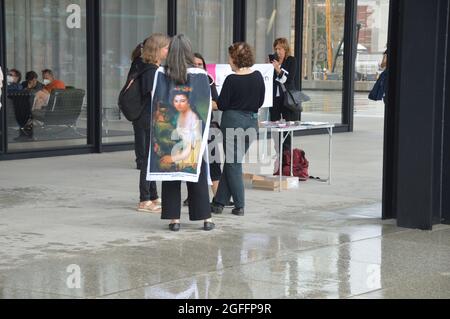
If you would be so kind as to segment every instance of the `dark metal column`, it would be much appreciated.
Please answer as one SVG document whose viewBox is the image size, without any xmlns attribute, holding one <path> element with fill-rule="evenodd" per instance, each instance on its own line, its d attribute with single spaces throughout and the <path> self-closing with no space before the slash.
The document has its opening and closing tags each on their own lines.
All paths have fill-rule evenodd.
<svg viewBox="0 0 450 319">
<path fill-rule="evenodd" d="M 233 42 L 241 42 L 246 41 L 246 0 L 234 0 L 233 7 Z"/>
<path fill-rule="evenodd" d="M 297 61 L 297 81 L 296 86 L 297 84 L 297 89 L 302 90 L 302 81 L 303 59 L 303 27 L 304 5 L 304 0 L 296 0 L 295 7 L 295 57 Z"/>
<path fill-rule="evenodd" d="M 434 116 L 435 125 L 434 126 L 433 151 L 434 155 L 433 162 L 433 189 L 435 190 L 432 194 L 432 214 L 433 224 L 440 224 L 442 220 L 442 208 L 443 198 L 449 195 L 443 192 L 443 163 L 445 146 L 444 139 L 444 112 L 446 100 L 445 96 L 447 89 L 447 74 L 446 65 L 450 62 L 447 60 L 448 42 L 448 36 L 447 32 L 449 25 L 449 0 L 440 0 L 438 10 L 439 14 L 436 63 L 436 93 L 435 97 L 436 103 L 436 110 Z"/>
<path fill-rule="evenodd" d="M 102 66 L 102 47 L 101 43 L 102 39 L 101 34 L 101 0 L 91 0 L 86 1 L 87 21 L 87 40 L 88 60 L 87 65 L 88 75 L 87 87 L 88 119 L 88 144 L 93 145 L 96 152 L 102 152 Z"/>
<path fill-rule="evenodd" d="M 415 0 L 399 0 L 399 37 L 396 43 L 390 42 L 391 47 L 398 46 L 398 56 L 389 63 L 389 70 L 396 69 L 396 74 L 390 77 L 390 89 L 394 86 L 395 100 L 390 90 L 389 102 L 394 101 L 389 107 L 398 109 L 394 124 L 398 133 L 398 140 L 396 157 L 393 172 L 396 191 L 396 196 L 392 209 L 397 213 L 397 223 L 400 227 L 415 228 L 430 230 L 439 217 L 441 205 L 440 199 L 442 168 L 442 124 L 443 92 L 446 88 L 442 69 L 446 62 L 445 55 L 441 53 L 446 47 L 441 43 L 443 31 L 447 25 L 447 16 L 440 13 L 447 6 L 448 0 L 425 1 Z"/>
<path fill-rule="evenodd" d="M 345 0 L 345 12 L 344 45 L 344 59 L 343 82 L 343 98 L 342 121 L 343 124 L 348 125 L 348 131 L 353 132 L 354 104 L 355 68 L 357 49 L 357 0 Z"/>
<path fill-rule="evenodd" d="M 447 50 L 446 54 L 447 58 L 446 67 L 446 83 L 445 101 L 443 107 L 443 137 L 442 176 L 442 208 L 441 223 L 446 224 L 450 224 L 450 151 L 450 89 L 447 87 L 450 82 L 450 24 L 448 21 L 447 26 Z M 450 5 L 447 6 L 447 13 L 450 17 Z"/>
<path fill-rule="evenodd" d="M 175 36 L 177 32 L 177 0 L 168 0 L 168 27 L 167 32 L 170 37 Z"/>
<path fill-rule="evenodd" d="M 397 217 L 396 204 L 396 175 L 394 174 L 398 166 L 398 132 L 396 123 L 398 122 L 398 108 L 395 106 L 398 105 L 397 94 L 399 68 L 399 42 L 401 19 L 399 6 L 400 2 L 395 0 L 390 1 L 390 9 L 388 43 L 388 65 L 389 73 L 388 77 L 389 85 L 385 103 L 384 140 L 383 167 L 382 213 L 382 219 L 391 219 Z"/>
<path fill-rule="evenodd" d="M 0 64 L 2 68 L 3 74 L 5 75 L 5 79 L 3 82 L 3 91 L 1 96 L 1 100 L 2 108 L 0 111 L 0 154 L 7 151 L 7 141 L 6 104 L 6 45 L 5 47 L 6 41 L 5 18 L 5 5 L 4 0 L 0 0 Z"/>
</svg>

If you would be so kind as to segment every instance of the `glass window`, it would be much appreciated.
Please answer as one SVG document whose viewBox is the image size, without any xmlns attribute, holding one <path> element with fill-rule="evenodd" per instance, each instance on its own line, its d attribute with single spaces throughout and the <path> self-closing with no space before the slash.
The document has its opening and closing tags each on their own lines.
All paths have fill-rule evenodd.
<svg viewBox="0 0 450 319">
<path fill-rule="evenodd" d="M 302 88 L 311 98 L 310 102 L 304 103 L 304 112 L 302 116 L 302 120 L 307 121 L 322 121 L 339 124 L 342 123 L 342 100 L 343 78 L 343 68 L 345 4 L 345 0 L 304 0 L 304 16 L 303 53 Z"/>
<path fill-rule="evenodd" d="M 228 47 L 232 44 L 233 38 L 233 1 L 225 0 L 188 0 L 184 1 L 178 1 L 177 14 L 177 33 L 183 33 L 191 40 L 194 51 L 201 53 L 205 59 L 207 63 L 228 63 Z"/>
<path fill-rule="evenodd" d="M 7 64 L 8 70 L 4 72 L 9 76 L 6 107 L 8 124 L 8 141 L 10 150 L 27 150 L 39 148 L 49 148 L 87 144 L 86 131 L 86 94 L 87 72 L 85 0 L 5 0 Z M 43 73 L 44 68 L 52 71 Z"/>
<path fill-rule="evenodd" d="M 389 0 L 359 0 L 357 10 L 357 31 L 358 39 L 357 52 L 355 64 L 355 108 L 359 118 L 366 115 L 373 117 L 384 117 L 384 105 L 383 101 L 370 101 L 367 97 L 375 82 L 383 70 L 382 63 L 384 54 L 387 48 L 389 17 Z"/>
<path fill-rule="evenodd" d="M 358 38 L 358 42 L 356 64 L 356 81 L 371 82 L 369 86 L 374 84 L 378 76 L 382 71 L 381 64 L 386 47 L 388 34 L 389 10 L 389 0 L 359 0 L 357 14 Z"/>
<path fill-rule="evenodd" d="M 249 0 L 247 3 L 247 42 L 255 48 L 256 60 L 257 63 L 266 63 L 268 58 L 268 54 L 273 52 L 273 44 L 275 39 L 281 37 L 286 38 L 290 41 L 291 49 L 294 54 L 295 44 L 295 0 Z"/>
<path fill-rule="evenodd" d="M 135 140 L 132 126 L 119 111 L 117 104 L 118 94 L 125 83 L 131 63 L 131 54 L 135 47 L 153 33 L 167 33 L 167 1 L 161 0 L 157 1 L 141 0 L 108 0 L 102 2 L 102 35 L 103 65 L 103 86 L 102 90 L 103 116 L 103 143 L 131 142 Z"/>
<path fill-rule="evenodd" d="M 276 38 L 288 38 L 292 52 L 295 56 L 295 0 L 247 0 L 247 41 L 255 50 L 256 63 L 268 63 L 268 55 L 274 52 L 273 45 Z M 269 120 L 270 114 L 268 108 L 262 108 L 259 113 L 261 121 Z"/>
</svg>

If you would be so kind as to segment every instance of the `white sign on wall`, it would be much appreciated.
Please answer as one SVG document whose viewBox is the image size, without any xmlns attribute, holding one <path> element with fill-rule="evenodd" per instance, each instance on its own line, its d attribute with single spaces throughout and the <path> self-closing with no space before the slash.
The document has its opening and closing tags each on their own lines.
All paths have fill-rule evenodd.
<svg viewBox="0 0 450 319">
<path fill-rule="evenodd" d="M 273 107 L 273 82 L 274 68 L 272 64 L 255 64 L 252 68 L 253 70 L 258 71 L 262 74 L 266 87 L 266 92 L 265 99 L 264 103 L 262 107 L 264 108 Z M 211 64 L 207 66 L 208 72 L 215 80 L 216 85 L 219 95 L 223 85 L 223 84 L 228 76 L 233 73 L 233 72 L 229 64 Z"/>
</svg>

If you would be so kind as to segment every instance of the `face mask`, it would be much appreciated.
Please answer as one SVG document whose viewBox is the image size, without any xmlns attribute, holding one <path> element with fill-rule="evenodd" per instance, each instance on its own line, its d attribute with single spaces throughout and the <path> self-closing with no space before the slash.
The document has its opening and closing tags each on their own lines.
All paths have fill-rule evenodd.
<svg viewBox="0 0 450 319">
<path fill-rule="evenodd" d="M 7 83 L 10 84 L 15 83 L 15 80 L 13 76 L 8 75 L 7 78 Z"/>
<path fill-rule="evenodd" d="M 52 82 L 50 80 L 46 79 L 44 79 L 43 83 L 44 85 L 48 85 Z"/>
</svg>

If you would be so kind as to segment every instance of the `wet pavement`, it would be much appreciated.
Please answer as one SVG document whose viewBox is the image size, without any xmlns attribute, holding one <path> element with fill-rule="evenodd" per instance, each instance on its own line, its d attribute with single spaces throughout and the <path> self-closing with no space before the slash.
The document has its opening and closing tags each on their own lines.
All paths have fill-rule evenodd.
<svg viewBox="0 0 450 319">
<path fill-rule="evenodd" d="M 188 221 L 186 208 L 182 214 L 182 230 L 178 233 L 169 232 L 167 223 L 155 215 L 136 212 L 138 172 L 133 169 L 133 152 L 126 152 L 0 162 L 0 298 L 316 298 L 450 298 L 450 227 L 439 225 L 431 232 L 398 228 L 393 220 L 381 221 L 382 135 L 383 117 L 367 107 L 367 111 L 355 119 L 355 133 L 334 135 L 333 185 L 314 181 L 302 182 L 299 189 L 277 192 L 247 189 L 246 215 L 242 217 L 232 216 L 230 208 L 214 218 L 218 228 L 211 232 L 201 231 L 202 223 Z M 310 175 L 326 176 L 328 164 L 328 138 L 324 136 L 296 137 L 295 146 L 305 149 L 311 162 Z M 256 173 L 269 168 L 257 164 L 246 164 L 245 171 Z"/>
</svg>

